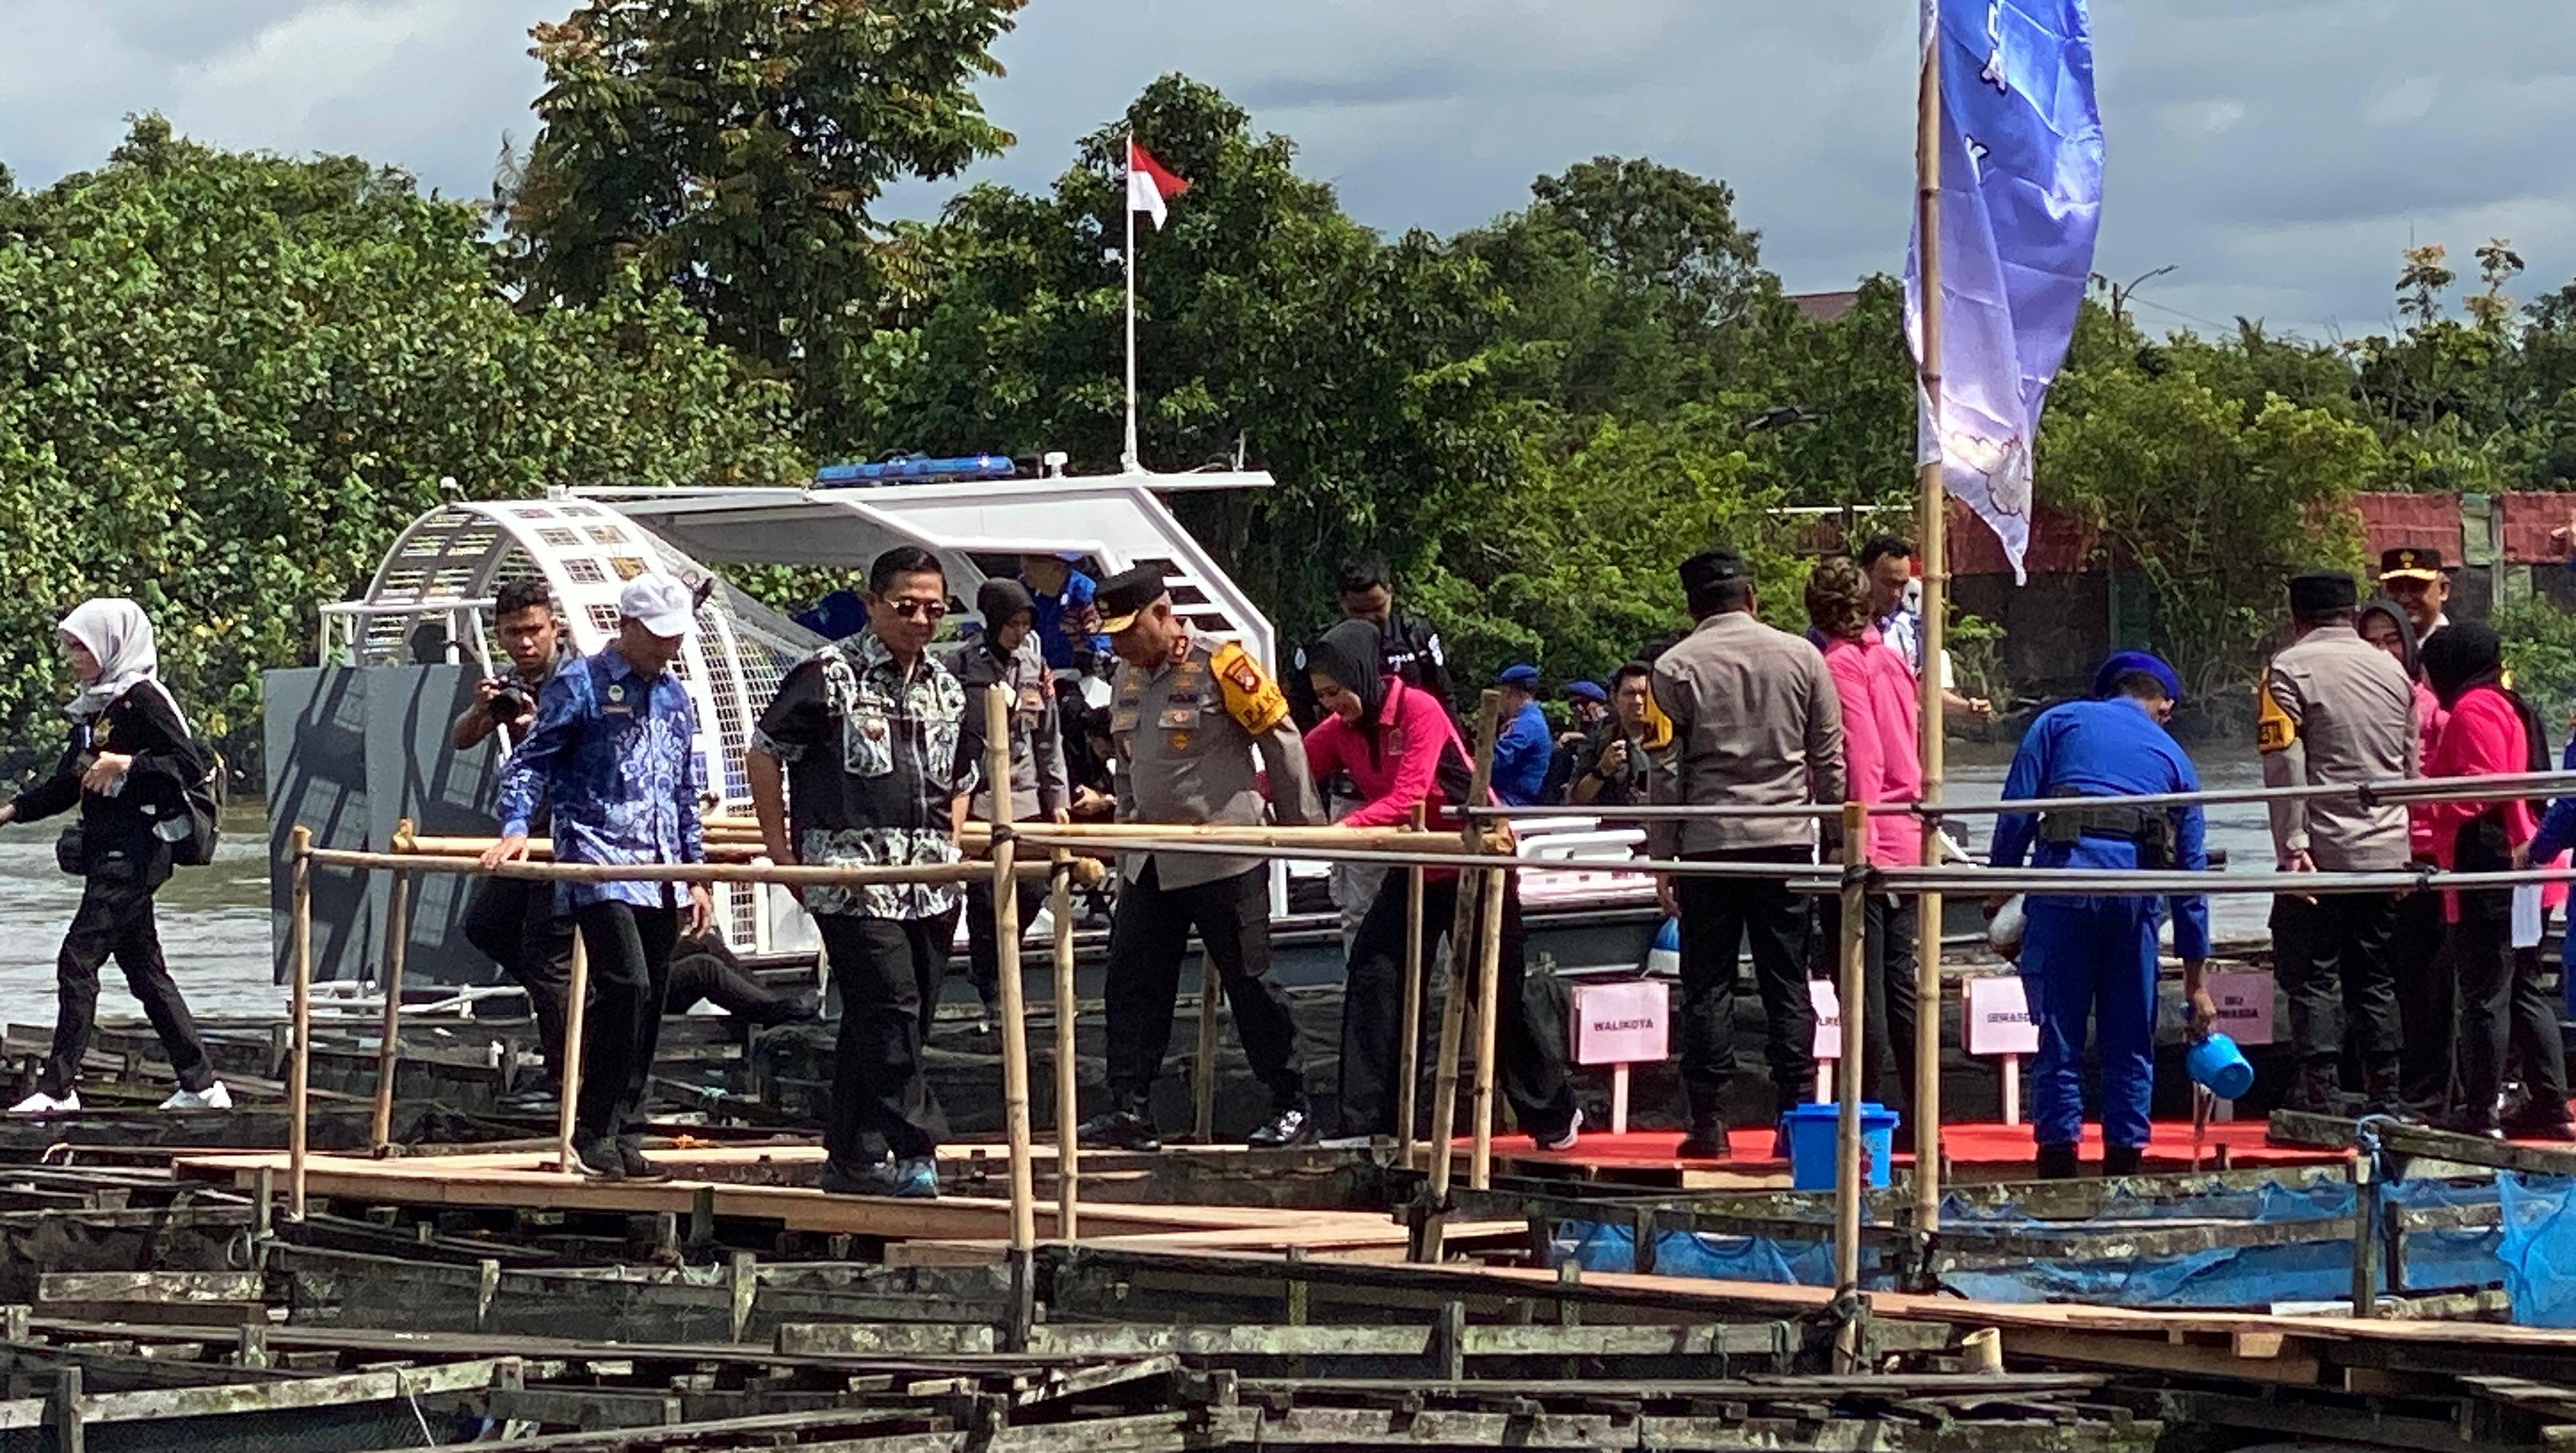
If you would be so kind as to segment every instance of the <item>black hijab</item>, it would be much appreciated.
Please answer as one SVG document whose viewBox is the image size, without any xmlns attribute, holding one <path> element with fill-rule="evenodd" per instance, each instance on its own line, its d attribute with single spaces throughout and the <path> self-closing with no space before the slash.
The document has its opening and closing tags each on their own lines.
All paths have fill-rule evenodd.
<svg viewBox="0 0 2576 1453">
<path fill-rule="evenodd" d="M 2420 646 L 2410 618 L 2399 604 L 2384 598 L 2375 598 L 2361 606 L 2356 619 L 2356 630 L 2373 615 L 2384 616 L 2394 623 L 2400 645 L 2401 662 L 2410 679 L 2421 679 L 2423 672 Z"/>
<path fill-rule="evenodd" d="M 1305 649 L 1305 661 L 1308 671 L 1328 677 L 1360 700 L 1362 711 L 1357 724 L 1373 733 L 1386 698 L 1383 639 L 1375 622 L 1346 618 Z"/>
<path fill-rule="evenodd" d="M 2501 642 L 2495 630 L 2480 622 L 2455 622 L 2436 633 L 2420 647 L 2420 660 L 2427 681 L 2445 710 L 2454 708 L 2467 692 L 2479 686 L 2500 686 L 2502 675 Z"/>
</svg>

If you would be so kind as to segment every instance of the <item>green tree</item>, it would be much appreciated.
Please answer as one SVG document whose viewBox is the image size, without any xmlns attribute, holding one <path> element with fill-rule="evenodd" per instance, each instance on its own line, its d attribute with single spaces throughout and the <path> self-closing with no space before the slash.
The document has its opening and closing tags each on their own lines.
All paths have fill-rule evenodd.
<svg viewBox="0 0 2576 1453">
<path fill-rule="evenodd" d="M 796 475 L 784 389 L 744 381 L 675 294 L 624 275 L 590 308 L 517 311 L 497 287 L 475 208 L 419 195 L 408 178 L 347 157 L 305 161 L 216 152 L 174 137 L 159 117 L 142 118 L 103 169 L 0 200 L 0 537 L 10 541 L 13 587 L 0 601 L 0 632 L 21 643 L 49 643 L 58 616 L 88 594 L 132 595 L 156 618 L 168 675 L 208 730 L 250 761 L 262 668 L 310 660 L 317 602 L 344 598 L 371 576 L 396 530 L 437 502 L 443 475 L 478 497 L 526 496 L 549 484 L 768 481 Z M 0 662 L 0 710 L 8 749 L 21 753 L 53 737 L 64 678 L 52 651 L 30 648 Z"/>
<path fill-rule="evenodd" d="M 2158 640 L 2198 695 L 2250 681 L 2263 639 L 2276 622 L 2280 581 L 2303 566 L 2357 566 L 2359 534 L 2346 503 L 2357 482 L 2382 469 L 2381 449 L 2369 429 L 2329 409 L 2303 407 L 2273 394 L 2247 401 L 2214 390 L 2187 367 L 2171 362 L 2156 372 L 2130 367 L 2092 367 L 2065 374 L 2054 394 L 2036 468 L 2044 499 L 2100 532 L 2102 551 L 2121 568 L 2142 574 L 2156 594 Z"/>
<path fill-rule="evenodd" d="M 523 275 L 540 297 L 586 303 L 606 295 L 630 266 L 680 289 L 722 342 L 808 384 L 807 408 L 824 409 L 836 401 L 814 394 L 812 364 L 835 353 L 849 332 L 864 338 L 918 270 L 905 235 L 878 225 L 869 212 L 892 181 L 946 178 L 1012 142 L 985 117 L 972 83 L 1002 73 L 989 51 L 1025 0 L 591 0 L 565 20 L 532 31 L 548 82 L 536 105 L 541 129 L 500 196 Z"/>
</svg>

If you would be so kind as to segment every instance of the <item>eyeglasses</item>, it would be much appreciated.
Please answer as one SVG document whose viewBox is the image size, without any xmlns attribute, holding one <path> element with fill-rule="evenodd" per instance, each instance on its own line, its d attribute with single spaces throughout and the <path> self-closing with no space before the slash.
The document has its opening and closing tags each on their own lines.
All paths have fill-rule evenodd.
<svg viewBox="0 0 2576 1453">
<path fill-rule="evenodd" d="M 943 602 L 916 600 L 887 600 L 886 606 L 903 619 L 936 622 L 944 618 L 948 611 L 947 605 Z"/>
</svg>

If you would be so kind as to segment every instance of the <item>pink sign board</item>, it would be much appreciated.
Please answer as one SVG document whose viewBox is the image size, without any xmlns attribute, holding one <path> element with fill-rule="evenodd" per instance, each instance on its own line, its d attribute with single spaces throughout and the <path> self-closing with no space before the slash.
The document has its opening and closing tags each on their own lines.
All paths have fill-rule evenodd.
<svg viewBox="0 0 2576 1453">
<path fill-rule="evenodd" d="M 2028 1006 L 2024 984 L 2019 974 L 2008 973 L 1968 979 L 1965 988 L 1965 1029 L 1968 1052 L 1977 1056 L 2033 1056 L 2038 1049 L 2038 1030 Z"/>
<path fill-rule="evenodd" d="M 2229 1036 L 2241 1047 L 2269 1045 L 2275 1042 L 2275 980 L 2271 974 L 2259 972 L 2210 973 L 2205 981 L 2217 1010 L 2215 1029 Z"/>
<path fill-rule="evenodd" d="M 1667 1058 L 1669 1037 L 1669 985 L 1657 980 L 1578 984 L 1571 993 L 1576 1062 L 1584 1065 L 1658 1062 Z"/>
</svg>

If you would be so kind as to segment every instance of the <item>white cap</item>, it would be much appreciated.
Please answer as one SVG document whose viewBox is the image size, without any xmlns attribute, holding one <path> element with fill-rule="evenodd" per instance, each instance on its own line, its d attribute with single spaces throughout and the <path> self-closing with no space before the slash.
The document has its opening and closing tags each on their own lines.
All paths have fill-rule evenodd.
<svg viewBox="0 0 2576 1453">
<path fill-rule="evenodd" d="M 667 639 L 683 637 L 694 627 L 694 610 L 692 592 L 678 580 L 662 572 L 648 572 L 627 581 L 619 594 L 620 617 L 635 620 L 653 635 Z"/>
</svg>

